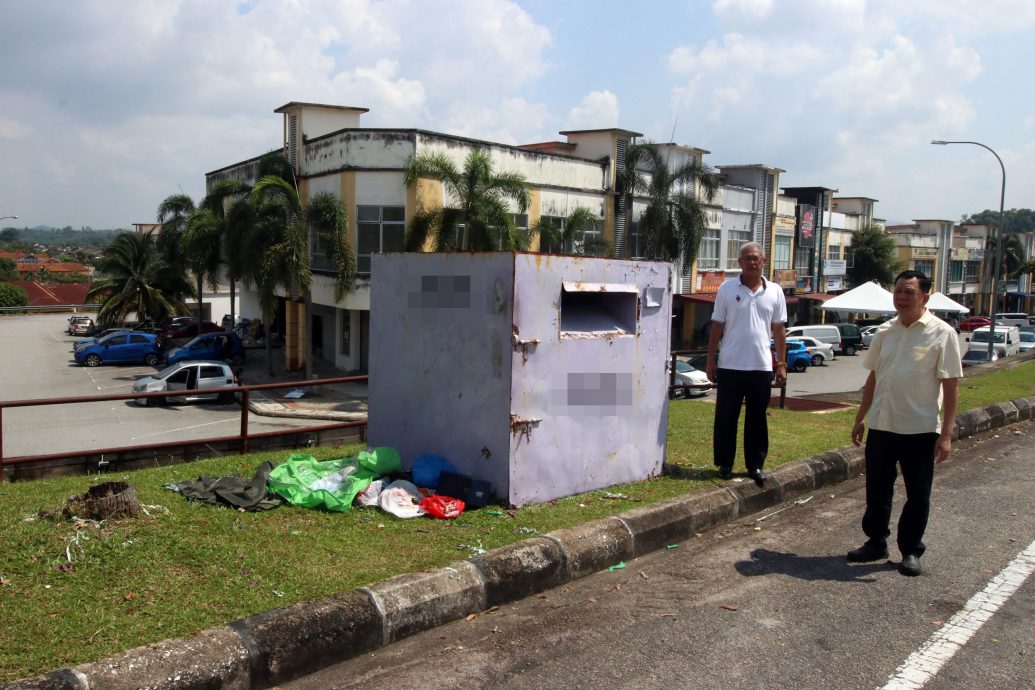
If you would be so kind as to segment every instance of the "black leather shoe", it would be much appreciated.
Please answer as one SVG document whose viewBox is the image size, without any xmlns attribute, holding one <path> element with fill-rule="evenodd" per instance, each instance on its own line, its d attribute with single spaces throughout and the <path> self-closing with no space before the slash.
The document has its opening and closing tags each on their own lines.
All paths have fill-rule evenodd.
<svg viewBox="0 0 1035 690">
<path fill-rule="evenodd" d="M 901 574 L 908 576 L 919 576 L 921 573 L 921 568 L 919 558 L 914 555 L 907 555 L 903 557 L 898 569 Z"/>
<path fill-rule="evenodd" d="M 718 470 L 718 474 L 719 478 L 724 480 L 728 480 L 732 478 L 732 468 L 728 466 L 719 466 Z"/>
<path fill-rule="evenodd" d="M 749 470 L 747 474 L 749 478 L 753 479 L 756 483 L 760 485 L 764 483 L 769 476 L 761 469 L 755 469 L 753 470 Z"/>
<path fill-rule="evenodd" d="M 876 544 L 872 542 L 867 542 L 861 547 L 847 553 L 847 561 L 857 563 L 870 562 L 888 558 L 888 551 L 886 545 Z"/>
</svg>

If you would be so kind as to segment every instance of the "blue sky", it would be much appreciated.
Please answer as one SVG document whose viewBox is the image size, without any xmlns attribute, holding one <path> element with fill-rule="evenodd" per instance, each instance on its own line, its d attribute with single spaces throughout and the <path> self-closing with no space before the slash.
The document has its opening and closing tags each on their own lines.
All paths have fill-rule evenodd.
<svg viewBox="0 0 1035 690">
<path fill-rule="evenodd" d="M 87 0 L 74 3 L 3 0 L 4 40 L 0 42 L 0 216 L 19 215 L 18 225 L 128 227 L 135 222 L 152 222 L 161 199 L 180 190 L 200 200 L 206 172 L 277 147 L 282 125 L 274 108 L 293 100 L 368 107 L 362 124 L 374 127 L 417 127 L 514 144 L 558 138 L 558 130 L 618 126 L 711 151 L 709 164 L 763 163 L 783 168 L 786 186 L 820 185 L 878 199 L 877 214 L 893 223 L 918 218 L 950 218 L 999 205 L 999 168 L 991 154 L 974 146 L 934 147 L 930 139 L 978 140 L 997 150 L 1008 169 L 1006 207 L 1035 207 L 1035 4 L 1027 0 L 646 0 L 636 3 L 607 0 L 248 0 Z"/>
</svg>

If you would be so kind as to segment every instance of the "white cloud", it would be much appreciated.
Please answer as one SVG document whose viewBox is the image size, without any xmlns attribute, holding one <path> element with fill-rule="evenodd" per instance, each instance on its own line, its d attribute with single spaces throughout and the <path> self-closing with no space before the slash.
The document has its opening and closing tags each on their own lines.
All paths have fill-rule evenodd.
<svg viewBox="0 0 1035 690">
<path fill-rule="evenodd" d="M 32 128 L 20 121 L 5 117 L 0 117 L 0 139 L 5 139 L 14 141 L 26 139 L 32 132 Z"/>
<path fill-rule="evenodd" d="M 598 129 L 615 127 L 619 126 L 619 109 L 618 96 L 609 90 L 599 90 L 591 92 L 584 97 L 579 104 L 569 110 L 565 124 L 563 129 Z"/>
<path fill-rule="evenodd" d="M 515 145 L 536 142 L 551 136 L 547 133 L 553 120 L 548 107 L 541 103 L 532 103 L 520 98 L 503 99 L 496 107 L 481 106 L 474 103 L 456 103 L 451 115 L 442 128 L 445 132 L 482 140 Z"/>
</svg>

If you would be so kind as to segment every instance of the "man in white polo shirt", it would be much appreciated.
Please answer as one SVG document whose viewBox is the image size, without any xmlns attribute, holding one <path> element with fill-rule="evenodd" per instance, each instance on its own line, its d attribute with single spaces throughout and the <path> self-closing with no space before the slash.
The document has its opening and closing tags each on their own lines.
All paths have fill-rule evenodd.
<svg viewBox="0 0 1035 690">
<path fill-rule="evenodd" d="M 768 449 L 767 409 L 770 398 L 773 363 L 770 347 L 771 333 L 780 359 L 776 364 L 776 381 L 781 385 L 786 379 L 786 302 L 781 288 L 762 276 L 766 258 L 761 245 L 751 242 L 741 246 L 738 261 L 742 275 L 723 282 L 717 293 L 710 331 L 706 371 L 708 377 L 717 387 L 713 437 L 713 461 L 722 480 L 731 478 L 736 449 L 737 431 L 741 405 L 745 406 L 744 455 L 748 476 L 760 484 L 767 478 L 763 468 Z"/>
<path fill-rule="evenodd" d="M 895 280 L 893 298 L 898 317 L 874 337 L 863 365 L 871 371 L 864 386 L 862 399 L 852 432 L 852 441 L 857 446 L 861 445 L 867 422 L 869 427 L 865 447 L 867 507 L 861 524 L 868 541 L 861 547 L 846 554 L 849 562 L 868 562 L 888 558 L 887 543 L 897 469 L 901 467 L 907 498 L 898 524 L 897 545 L 903 557 L 898 571 L 909 576 L 921 575 L 919 559 L 926 549 L 922 539 L 927 525 L 935 464 L 944 461 L 949 455 L 958 402 L 958 380 L 963 375 L 957 335 L 952 327 L 926 310 L 931 284 L 931 279 L 918 271 L 903 271 Z M 945 413 L 939 421 L 939 408 Z"/>
</svg>

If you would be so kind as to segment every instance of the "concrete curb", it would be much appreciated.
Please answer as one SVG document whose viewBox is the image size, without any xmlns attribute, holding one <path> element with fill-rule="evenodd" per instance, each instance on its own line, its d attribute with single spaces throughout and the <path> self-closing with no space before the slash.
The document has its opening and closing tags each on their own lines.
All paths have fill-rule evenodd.
<svg viewBox="0 0 1035 690">
<path fill-rule="evenodd" d="M 403 575 L 346 593 L 259 614 L 185 638 L 168 640 L 127 651 L 113 657 L 1 685 L 0 690 L 124 690 L 150 688 L 165 690 L 240 689 L 271 686 L 477 612 L 559 586 L 617 563 L 684 540 L 697 533 L 862 474 L 865 464 L 862 450 L 849 445 L 774 469 L 763 488 L 747 482 L 661 501 L 592 522 L 528 539 L 430 571 Z M 1034 417 L 1035 396 L 959 414 L 954 435 L 963 438 Z"/>
</svg>

